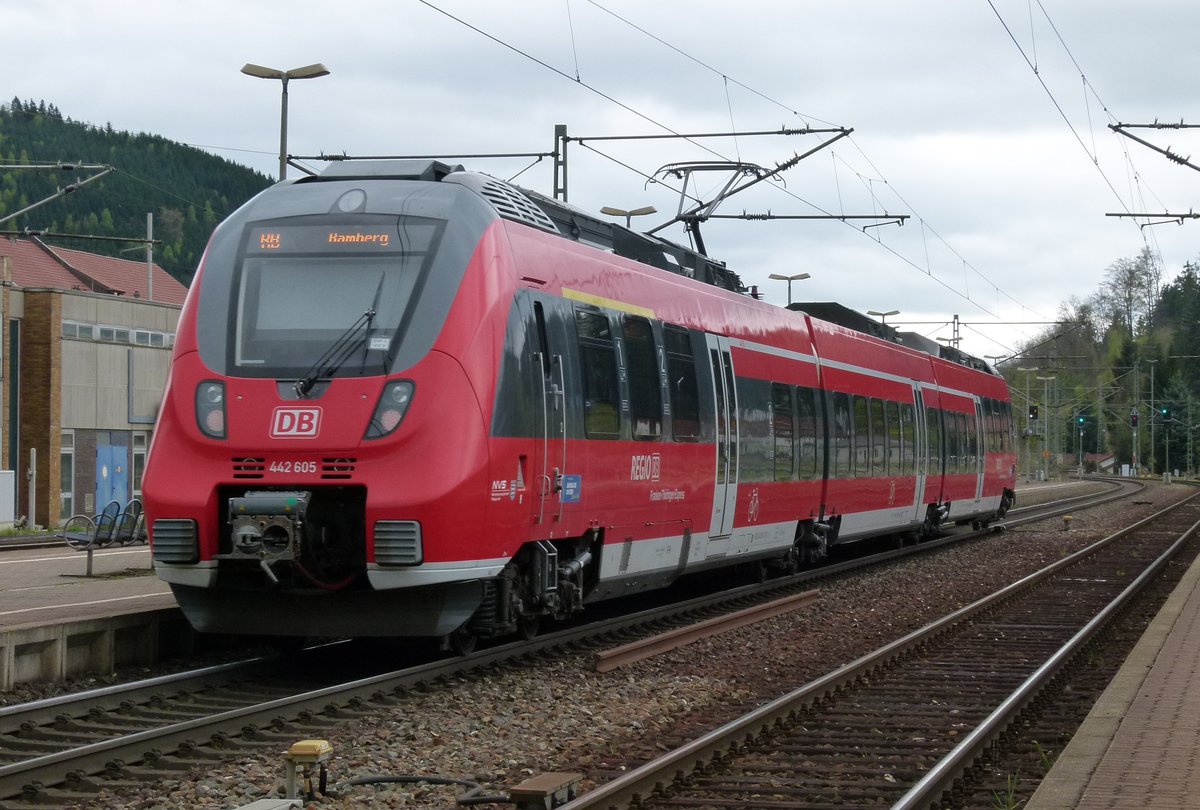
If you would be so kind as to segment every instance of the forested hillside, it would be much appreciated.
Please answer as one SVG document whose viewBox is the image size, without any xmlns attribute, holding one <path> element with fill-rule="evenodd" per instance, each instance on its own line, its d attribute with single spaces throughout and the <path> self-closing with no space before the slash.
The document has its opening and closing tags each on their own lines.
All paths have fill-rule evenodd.
<svg viewBox="0 0 1200 810">
<path fill-rule="evenodd" d="M 1030 341 L 1000 366 L 1012 389 L 1018 428 L 1023 428 L 1022 472 L 1056 466 L 1075 467 L 1082 454 L 1116 454 L 1119 464 L 1136 463 L 1141 470 L 1156 473 L 1167 471 L 1194 472 L 1200 463 L 1200 263 L 1190 261 L 1181 268 L 1164 268 L 1159 257 L 1146 248 L 1138 256 L 1118 259 L 1107 267 L 1099 287 L 1085 298 L 1075 298 L 1059 305 L 1058 322 Z M 1027 408 L 1038 406 L 1036 419 Z"/>
<path fill-rule="evenodd" d="M 147 214 L 154 214 L 155 261 L 185 284 L 189 282 L 214 225 L 272 181 L 269 177 L 206 152 L 153 135 L 116 130 L 109 124 L 102 128 L 70 120 L 52 104 L 16 99 L 0 107 L 0 220 L 97 173 L 97 170 L 18 168 L 61 164 L 110 165 L 115 171 L 0 225 L 0 231 L 31 230 L 110 237 L 145 238 Z M 139 258 L 140 253 L 120 252 L 134 245 L 116 241 L 49 239 L 51 243 L 99 253 Z"/>
</svg>

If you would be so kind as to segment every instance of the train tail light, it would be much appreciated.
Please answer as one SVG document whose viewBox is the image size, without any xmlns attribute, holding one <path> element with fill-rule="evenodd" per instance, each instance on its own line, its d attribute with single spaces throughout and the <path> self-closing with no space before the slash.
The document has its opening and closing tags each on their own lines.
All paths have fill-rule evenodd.
<svg viewBox="0 0 1200 810">
<path fill-rule="evenodd" d="M 386 385 L 370 421 L 364 439 L 382 438 L 392 433 L 401 423 L 413 396 L 414 386 L 411 381 L 395 381 Z"/>
<path fill-rule="evenodd" d="M 196 393 L 196 415 L 198 426 L 206 436 L 217 439 L 224 439 L 226 434 L 225 386 L 223 382 L 210 380 L 199 383 Z"/>
</svg>

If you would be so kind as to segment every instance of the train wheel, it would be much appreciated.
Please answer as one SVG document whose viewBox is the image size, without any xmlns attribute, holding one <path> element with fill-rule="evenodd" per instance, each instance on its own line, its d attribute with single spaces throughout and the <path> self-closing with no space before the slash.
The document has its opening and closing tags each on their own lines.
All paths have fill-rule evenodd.
<svg viewBox="0 0 1200 810">
<path fill-rule="evenodd" d="M 459 628 L 451 633 L 447 637 L 450 650 L 456 654 L 462 656 L 470 655 L 475 649 L 479 638 L 473 633 L 468 630 L 464 627 Z"/>
<path fill-rule="evenodd" d="M 940 527 L 940 519 L 934 507 L 930 506 L 927 510 L 926 516 L 921 531 L 921 535 L 923 539 L 931 539 L 938 536 Z"/>
<path fill-rule="evenodd" d="M 541 629 L 541 616 L 521 616 L 518 620 L 518 633 L 521 638 L 526 641 L 531 640 L 537 636 Z"/>
<path fill-rule="evenodd" d="M 1014 502 L 1014 497 L 1007 490 L 1002 497 L 1001 502 L 996 514 L 996 520 L 1003 520 Z"/>
</svg>

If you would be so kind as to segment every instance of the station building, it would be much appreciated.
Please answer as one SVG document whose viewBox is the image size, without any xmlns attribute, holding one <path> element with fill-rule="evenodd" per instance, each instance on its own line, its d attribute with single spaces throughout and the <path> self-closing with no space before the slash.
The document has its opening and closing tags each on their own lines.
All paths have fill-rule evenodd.
<svg viewBox="0 0 1200 810">
<path fill-rule="evenodd" d="M 141 477 L 169 366 L 171 348 L 187 288 L 157 265 L 51 246 L 35 237 L 0 237 L 0 527 L 24 516 L 30 525 L 56 527 L 75 513 L 94 514 L 113 499 L 123 504 L 140 495 Z"/>
</svg>

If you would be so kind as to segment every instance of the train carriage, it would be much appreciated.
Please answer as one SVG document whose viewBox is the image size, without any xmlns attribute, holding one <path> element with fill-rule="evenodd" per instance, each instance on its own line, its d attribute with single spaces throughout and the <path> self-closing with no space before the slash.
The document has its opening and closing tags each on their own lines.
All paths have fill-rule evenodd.
<svg viewBox="0 0 1200 810">
<path fill-rule="evenodd" d="M 987 523 L 1011 506 L 1015 475 L 1008 399 L 1003 380 L 979 360 L 904 345 L 746 296 L 727 267 L 668 242 L 646 237 L 489 177 L 431 162 L 346 163 L 315 176 L 278 184 L 247 203 L 215 231 L 182 313 L 171 373 L 143 484 L 156 567 L 195 626 L 205 631 L 287 635 L 448 636 L 458 640 L 533 629 L 543 617 L 562 618 L 594 602 L 669 584 L 686 573 L 750 562 L 788 569 L 820 559 L 832 545 L 887 533 L 933 531 L 944 521 Z"/>
</svg>

